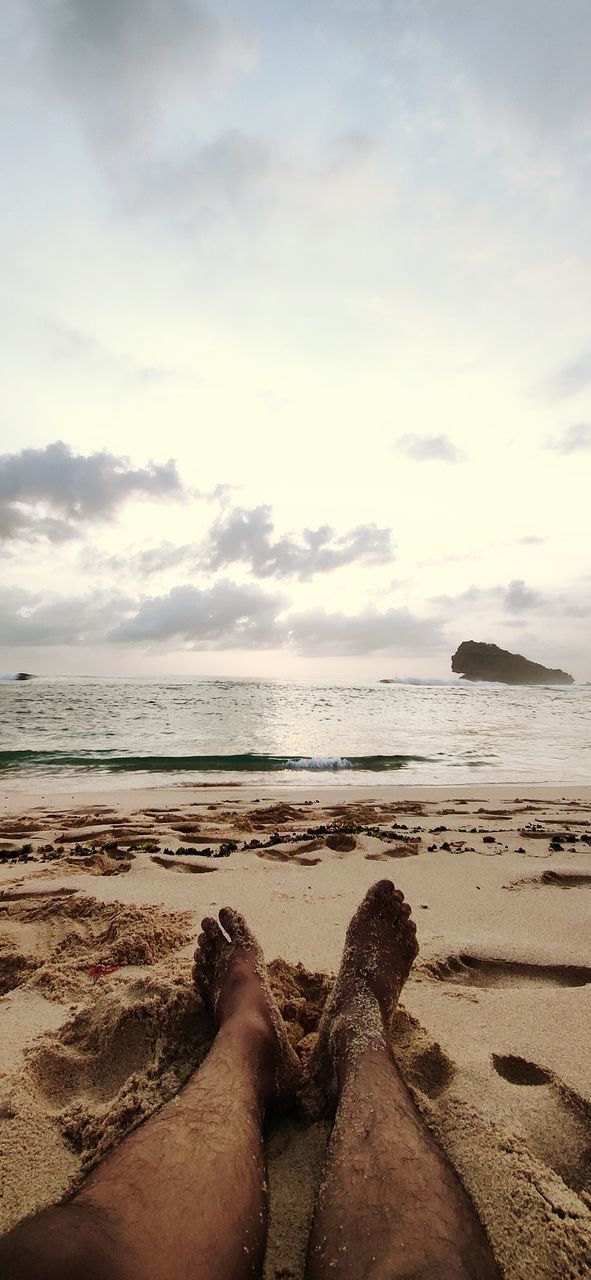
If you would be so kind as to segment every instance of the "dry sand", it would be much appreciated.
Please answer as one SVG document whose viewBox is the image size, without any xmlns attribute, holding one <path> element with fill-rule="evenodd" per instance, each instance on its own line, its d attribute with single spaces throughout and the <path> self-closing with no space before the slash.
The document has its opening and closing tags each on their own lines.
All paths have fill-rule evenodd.
<svg viewBox="0 0 591 1280">
<path fill-rule="evenodd" d="M 340 954 L 346 922 L 371 882 L 388 875 L 405 891 L 417 923 L 420 951 L 392 1031 L 395 1053 L 422 1113 L 460 1173 L 484 1221 L 506 1280 L 580 1280 L 591 1275 L 591 891 L 591 794 L 574 788 L 330 788 L 170 788 L 3 798 L 0 813 L 0 1231 L 67 1194 L 106 1151 L 180 1087 L 211 1042 L 212 1028 L 189 981 L 190 959 L 201 917 L 227 903 L 243 910 L 270 958 L 273 985 L 295 1046 L 305 1063 Z M 268 1133 L 271 1221 L 265 1273 L 268 1280 L 302 1277 L 305 1243 L 329 1125 L 303 1107 L 300 1114 L 274 1123 Z"/>
</svg>

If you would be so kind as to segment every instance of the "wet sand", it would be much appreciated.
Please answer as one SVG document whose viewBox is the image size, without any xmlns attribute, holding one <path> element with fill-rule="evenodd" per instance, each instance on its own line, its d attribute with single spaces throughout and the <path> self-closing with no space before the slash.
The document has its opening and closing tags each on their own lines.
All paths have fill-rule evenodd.
<svg viewBox="0 0 591 1280">
<path fill-rule="evenodd" d="M 212 1028 L 190 983 L 190 960 L 201 918 L 227 903 L 243 911 L 272 963 L 272 982 L 296 1049 L 305 1063 L 340 954 L 347 921 L 371 882 L 386 875 L 402 888 L 413 909 L 421 948 L 393 1028 L 394 1050 L 417 1103 L 463 1179 L 481 1213 L 506 1280 L 576 1280 L 591 1273 L 591 790 L 565 787 L 430 788 L 377 787 L 180 787 L 4 796 L 0 810 L 0 1175 L 0 1231 L 66 1194 L 108 1149 L 180 1087 L 211 1042 Z M 297 1115 L 274 1123 L 268 1133 L 271 1218 L 266 1277 L 301 1278 L 306 1235 L 329 1125 L 307 1096 Z"/>
</svg>

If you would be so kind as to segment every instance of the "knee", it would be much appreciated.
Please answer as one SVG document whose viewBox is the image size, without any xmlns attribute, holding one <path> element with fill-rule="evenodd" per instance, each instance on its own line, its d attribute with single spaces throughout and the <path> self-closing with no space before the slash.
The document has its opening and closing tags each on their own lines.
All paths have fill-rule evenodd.
<svg viewBox="0 0 591 1280">
<path fill-rule="evenodd" d="M 73 1203 L 54 1209 L 45 1211 L 16 1227 L 0 1241 L 0 1274 L 4 1280 L 124 1280 L 117 1249 L 107 1225 L 97 1221 L 95 1215 Z"/>
</svg>

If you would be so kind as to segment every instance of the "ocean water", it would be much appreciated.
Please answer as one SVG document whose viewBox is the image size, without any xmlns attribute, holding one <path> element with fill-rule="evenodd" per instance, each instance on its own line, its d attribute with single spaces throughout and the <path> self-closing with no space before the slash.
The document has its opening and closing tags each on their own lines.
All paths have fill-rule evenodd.
<svg viewBox="0 0 591 1280">
<path fill-rule="evenodd" d="M 0 775 L 3 788 L 62 785 L 67 777 L 121 784 L 149 780 L 265 781 L 335 783 L 345 786 L 359 782 L 419 784 L 504 783 L 588 783 L 591 779 L 591 688 L 582 686 L 522 688 L 454 681 L 418 681 L 340 685 L 259 680 L 137 679 L 38 679 L 22 682 L 0 680 Z"/>
</svg>

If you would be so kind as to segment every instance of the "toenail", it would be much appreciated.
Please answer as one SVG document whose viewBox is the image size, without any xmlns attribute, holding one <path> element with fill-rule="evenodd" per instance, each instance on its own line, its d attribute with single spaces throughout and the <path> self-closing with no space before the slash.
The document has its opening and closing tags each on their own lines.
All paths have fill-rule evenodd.
<svg viewBox="0 0 591 1280">
<path fill-rule="evenodd" d="M 238 913 L 231 908 L 227 907 L 222 907 L 219 912 L 219 918 L 222 925 L 227 932 L 229 932 L 229 926 L 236 927 L 237 921 Z"/>
</svg>

